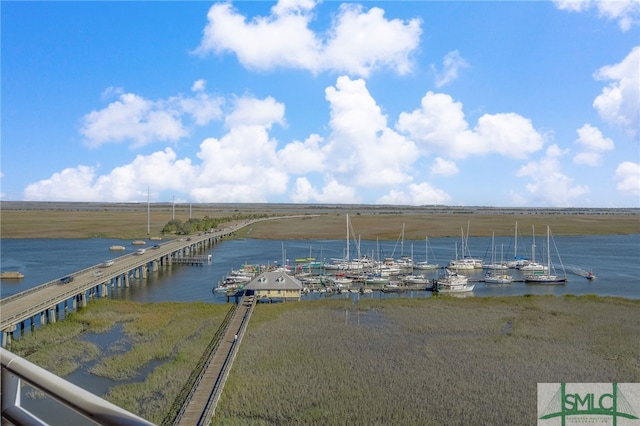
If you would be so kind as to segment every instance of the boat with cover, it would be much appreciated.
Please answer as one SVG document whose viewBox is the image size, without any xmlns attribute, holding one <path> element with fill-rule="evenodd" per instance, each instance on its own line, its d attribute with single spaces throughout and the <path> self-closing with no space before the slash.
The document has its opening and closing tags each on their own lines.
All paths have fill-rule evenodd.
<svg viewBox="0 0 640 426">
<path fill-rule="evenodd" d="M 545 270 L 536 270 L 524 276 L 525 283 L 546 284 L 563 284 L 567 282 L 566 272 L 560 258 L 559 253 L 557 253 L 563 270 L 563 275 L 561 276 L 555 274 L 555 269 L 551 262 L 551 248 L 550 244 L 551 240 L 551 232 L 549 226 L 547 226 L 547 264 Z"/>
</svg>

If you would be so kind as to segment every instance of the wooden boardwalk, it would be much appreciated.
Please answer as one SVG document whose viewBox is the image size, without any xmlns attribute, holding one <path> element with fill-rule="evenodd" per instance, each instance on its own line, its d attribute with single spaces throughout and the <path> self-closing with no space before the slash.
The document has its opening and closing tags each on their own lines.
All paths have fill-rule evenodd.
<svg viewBox="0 0 640 426">
<path fill-rule="evenodd" d="M 223 335 L 219 344 L 212 354 L 204 371 L 175 423 L 180 426 L 209 425 L 215 411 L 216 405 L 220 397 L 223 387 L 241 341 L 255 303 L 253 296 L 244 296 L 238 306 Z"/>
</svg>

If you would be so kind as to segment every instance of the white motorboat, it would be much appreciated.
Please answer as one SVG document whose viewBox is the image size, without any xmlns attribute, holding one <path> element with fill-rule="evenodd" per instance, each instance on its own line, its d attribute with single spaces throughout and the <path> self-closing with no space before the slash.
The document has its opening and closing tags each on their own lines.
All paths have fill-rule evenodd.
<svg viewBox="0 0 640 426">
<path fill-rule="evenodd" d="M 456 272 L 452 271 L 448 269 L 445 269 L 445 273 L 437 279 L 436 284 L 435 291 L 442 293 L 449 293 L 468 292 L 473 290 L 476 284 L 469 284 L 467 276 L 460 275 Z"/>
</svg>

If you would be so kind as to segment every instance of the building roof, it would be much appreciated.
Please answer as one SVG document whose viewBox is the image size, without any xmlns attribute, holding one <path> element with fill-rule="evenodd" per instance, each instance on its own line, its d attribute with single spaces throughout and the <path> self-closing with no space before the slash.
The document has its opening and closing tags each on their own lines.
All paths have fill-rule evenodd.
<svg viewBox="0 0 640 426">
<path fill-rule="evenodd" d="M 262 273 L 244 287 L 245 290 L 302 290 L 302 285 L 298 279 L 287 274 L 286 272 L 278 270 L 279 271 L 271 271 Z"/>
</svg>

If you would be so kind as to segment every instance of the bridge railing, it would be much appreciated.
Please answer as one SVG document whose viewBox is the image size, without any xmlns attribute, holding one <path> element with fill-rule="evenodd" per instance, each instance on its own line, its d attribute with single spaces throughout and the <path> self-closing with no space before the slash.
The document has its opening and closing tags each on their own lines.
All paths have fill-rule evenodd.
<svg viewBox="0 0 640 426">
<path fill-rule="evenodd" d="M 2 388 L 1 405 L 2 420 L 18 426 L 27 425 L 40 425 L 44 426 L 48 424 L 21 406 L 21 380 L 45 393 L 67 407 L 100 425 L 146 425 L 154 424 L 109 402 L 69 382 L 5 349 L 0 348 L 1 372 L 1 384 Z"/>
</svg>

